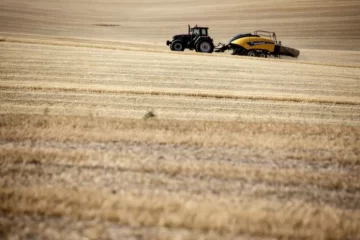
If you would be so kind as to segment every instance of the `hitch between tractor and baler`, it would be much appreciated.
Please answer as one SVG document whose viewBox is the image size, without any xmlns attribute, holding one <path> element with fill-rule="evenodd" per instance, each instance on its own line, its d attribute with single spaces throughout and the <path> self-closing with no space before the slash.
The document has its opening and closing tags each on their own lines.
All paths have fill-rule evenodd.
<svg viewBox="0 0 360 240">
<path fill-rule="evenodd" d="M 226 44 L 220 43 L 216 46 L 215 47 L 214 51 L 217 52 L 225 52 L 225 51 L 230 49 L 231 48 L 229 44 Z"/>
</svg>

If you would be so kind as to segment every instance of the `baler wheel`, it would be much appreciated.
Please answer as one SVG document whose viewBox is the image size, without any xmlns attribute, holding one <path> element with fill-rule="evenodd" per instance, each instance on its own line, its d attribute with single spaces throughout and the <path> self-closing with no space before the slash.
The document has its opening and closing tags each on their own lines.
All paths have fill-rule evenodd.
<svg viewBox="0 0 360 240">
<path fill-rule="evenodd" d="M 251 50 L 252 51 L 249 51 L 247 55 L 251 57 L 256 57 L 257 56 L 256 52 Z"/>
<path fill-rule="evenodd" d="M 258 56 L 261 58 L 267 58 L 267 52 L 261 52 L 261 54 L 260 52 Z"/>
</svg>

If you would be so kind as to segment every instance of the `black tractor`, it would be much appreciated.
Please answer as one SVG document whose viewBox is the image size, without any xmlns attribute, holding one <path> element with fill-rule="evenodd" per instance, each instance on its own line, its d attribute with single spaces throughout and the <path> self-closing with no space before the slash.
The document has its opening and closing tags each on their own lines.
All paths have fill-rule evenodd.
<svg viewBox="0 0 360 240">
<path fill-rule="evenodd" d="M 175 35 L 172 41 L 167 41 L 166 44 L 171 47 L 169 48 L 173 51 L 184 51 L 184 49 L 195 50 L 197 51 L 195 52 L 211 53 L 215 50 L 214 49 L 213 39 L 208 36 L 208 28 L 206 27 L 200 27 L 196 26 L 192 28 L 188 24 L 188 34 Z"/>
</svg>

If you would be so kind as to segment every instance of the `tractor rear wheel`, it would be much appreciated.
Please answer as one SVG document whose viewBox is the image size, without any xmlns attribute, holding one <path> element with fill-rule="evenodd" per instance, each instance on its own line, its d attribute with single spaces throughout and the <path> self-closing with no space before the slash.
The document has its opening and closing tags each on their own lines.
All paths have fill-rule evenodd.
<svg viewBox="0 0 360 240">
<path fill-rule="evenodd" d="M 208 53 L 212 53 L 214 49 L 214 47 L 211 41 L 209 41 L 203 40 L 205 41 L 200 41 L 196 46 L 196 51 L 199 52 Z"/>
<path fill-rule="evenodd" d="M 172 51 L 184 51 L 184 43 L 183 45 L 182 41 L 176 40 L 177 41 L 173 41 L 170 47 Z"/>
</svg>

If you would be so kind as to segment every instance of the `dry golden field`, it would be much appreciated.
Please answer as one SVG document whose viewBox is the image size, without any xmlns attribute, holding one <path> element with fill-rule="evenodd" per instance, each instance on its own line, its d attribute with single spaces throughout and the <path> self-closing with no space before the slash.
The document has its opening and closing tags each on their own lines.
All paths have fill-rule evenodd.
<svg viewBox="0 0 360 240">
<path fill-rule="evenodd" d="M 180 240 L 221 239 L 262 240 L 271 239 L 360 239 L 360 46 L 360 1 L 336 1 L 280 0 L 270 4 L 266 1 L 204 0 L 139 0 L 135 1 L 95 0 L 1 0 L 0 5 L 0 239 L 109 239 Z M 263 59 L 217 54 L 201 54 L 188 51 L 181 53 L 170 52 L 165 43 L 173 34 L 185 32 L 188 23 L 208 26 L 215 41 L 225 42 L 233 35 L 258 29 L 275 30 L 285 45 L 301 49 L 300 58 Z"/>
</svg>

